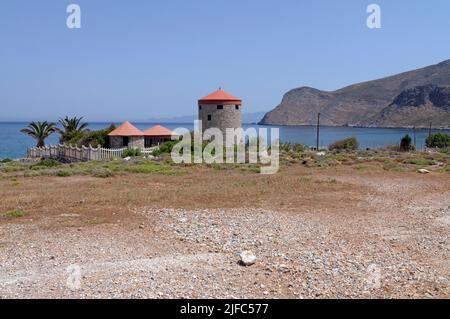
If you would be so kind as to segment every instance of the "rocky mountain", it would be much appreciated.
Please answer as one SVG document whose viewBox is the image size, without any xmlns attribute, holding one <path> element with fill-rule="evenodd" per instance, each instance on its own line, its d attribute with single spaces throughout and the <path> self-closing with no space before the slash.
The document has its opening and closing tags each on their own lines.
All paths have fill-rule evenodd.
<svg viewBox="0 0 450 319">
<path fill-rule="evenodd" d="M 352 85 L 335 91 L 329 92 L 307 87 L 294 89 L 285 94 L 280 105 L 265 115 L 260 124 L 271 125 L 312 125 L 316 123 L 319 111 L 323 116 L 321 121 L 324 125 L 339 126 L 347 125 L 362 126 L 393 127 L 405 127 L 410 126 L 427 127 L 432 120 L 434 127 L 450 127 L 449 91 L 450 87 L 450 59 L 441 63 L 423 68 L 376 80 Z"/>
<path fill-rule="evenodd" d="M 424 126 L 431 122 L 443 127 L 450 127 L 450 87 L 440 87 L 433 85 L 420 86 L 405 90 L 398 95 L 394 100 L 392 104 L 385 108 L 377 115 L 366 123 L 371 123 L 377 126 L 388 126 L 393 127 L 397 126 L 412 125 L 419 127 Z"/>
</svg>

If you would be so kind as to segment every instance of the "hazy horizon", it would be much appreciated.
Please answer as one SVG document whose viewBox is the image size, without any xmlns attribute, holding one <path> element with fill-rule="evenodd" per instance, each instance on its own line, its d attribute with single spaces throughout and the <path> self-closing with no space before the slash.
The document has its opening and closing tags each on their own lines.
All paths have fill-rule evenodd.
<svg viewBox="0 0 450 319">
<path fill-rule="evenodd" d="M 434 1 L 432 6 L 424 2 L 378 0 L 374 1 L 350 0 L 343 3 L 327 0 L 313 2 L 287 1 L 237 1 L 217 2 L 202 0 L 191 3 L 179 0 L 159 2 L 136 1 L 131 4 L 125 1 L 71 1 L 81 6 L 81 29 L 68 29 L 66 25 L 68 2 L 53 0 L 30 2 L 22 0 L 5 0 L 0 3 L 0 35 L 2 42 L 0 49 L 0 121 L 54 120 L 66 116 L 84 116 L 87 122 L 134 121 L 196 115 L 196 100 L 220 87 L 244 100 L 244 113 L 267 112 L 279 104 L 284 93 L 296 87 L 307 86 L 330 91 L 356 83 L 372 80 L 438 63 L 450 58 L 450 42 L 445 40 L 450 26 L 450 3 L 444 0 Z M 380 4 L 382 11 L 382 28 L 374 31 L 366 27 L 367 7 L 370 3 Z"/>
</svg>

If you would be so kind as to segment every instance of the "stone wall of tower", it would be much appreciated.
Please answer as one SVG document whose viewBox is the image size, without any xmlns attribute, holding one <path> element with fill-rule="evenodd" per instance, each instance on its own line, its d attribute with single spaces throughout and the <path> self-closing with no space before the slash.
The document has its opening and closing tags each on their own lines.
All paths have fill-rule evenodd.
<svg viewBox="0 0 450 319">
<path fill-rule="evenodd" d="M 223 109 L 219 109 L 217 104 L 200 104 L 199 107 L 199 118 L 202 122 L 202 128 L 203 132 L 209 128 L 218 128 L 225 134 L 227 128 L 240 128 L 242 124 L 241 121 L 241 113 L 242 105 L 232 104 L 220 104 L 218 105 L 223 105 Z M 210 120 L 208 120 L 208 116 L 212 116 Z M 238 106 L 238 109 L 235 107 Z"/>
</svg>

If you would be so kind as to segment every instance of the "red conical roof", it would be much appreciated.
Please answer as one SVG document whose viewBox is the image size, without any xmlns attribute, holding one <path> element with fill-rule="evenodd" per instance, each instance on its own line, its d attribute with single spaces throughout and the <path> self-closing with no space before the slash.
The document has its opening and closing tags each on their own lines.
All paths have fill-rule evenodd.
<svg viewBox="0 0 450 319">
<path fill-rule="evenodd" d="M 199 104 L 209 104 L 222 103 L 237 104 L 241 104 L 242 100 L 233 96 L 230 94 L 221 89 L 218 90 L 204 97 L 199 100 Z"/>
<path fill-rule="evenodd" d="M 107 135 L 110 136 L 143 136 L 143 132 L 135 127 L 129 122 L 127 121 L 122 124 L 116 129 Z"/>
<path fill-rule="evenodd" d="M 160 125 L 157 125 L 153 127 L 148 129 L 143 132 L 144 136 L 172 136 L 176 135 L 174 132 Z"/>
</svg>

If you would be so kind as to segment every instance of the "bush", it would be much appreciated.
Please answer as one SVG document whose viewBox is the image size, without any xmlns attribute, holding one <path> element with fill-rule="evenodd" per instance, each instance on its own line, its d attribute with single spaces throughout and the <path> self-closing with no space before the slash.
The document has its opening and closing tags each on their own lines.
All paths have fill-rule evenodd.
<svg viewBox="0 0 450 319">
<path fill-rule="evenodd" d="M 179 141 L 167 141 L 159 146 L 158 148 L 153 151 L 152 155 L 155 156 L 159 156 L 162 154 L 169 154 L 171 153 L 173 148 Z"/>
<path fill-rule="evenodd" d="M 356 150 L 359 148 L 359 144 L 356 138 L 352 137 L 337 141 L 333 143 L 334 144 L 329 145 L 329 150 L 339 150 L 337 151 L 344 150 Z"/>
<path fill-rule="evenodd" d="M 433 160 L 427 159 L 423 159 L 418 158 L 414 159 L 410 159 L 403 161 L 403 163 L 408 164 L 423 166 L 427 166 L 434 165 L 437 163 Z"/>
<path fill-rule="evenodd" d="M 406 152 L 413 150 L 414 150 L 415 146 L 411 144 L 412 140 L 410 136 L 407 134 L 401 139 L 400 146 L 400 150 Z"/>
<path fill-rule="evenodd" d="M 92 170 L 92 176 L 100 178 L 106 178 L 114 176 L 114 174 L 110 169 L 106 168 L 96 168 Z"/>
<path fill-rule="evenodd" d="M 68 140 L 67 144 L 71 145 L 75 145 L 79 147 L 83 146 L 87 146 L 91 145 L 93 147 L 99 147 L 97 146 L 105 147 L 109 147 L 109 141 L 108 134 L 116 128 L 114 124 L 112 124 L 107 128 L 102 130 L 77 132 Z"/>
<path fill-rule="evenodd" d="M 43 159 L 38 163 L 31 166 L 31 169 L 38 169 L 55 167 L 60 165 L 60 162 L 57 161 L 52 159 Z"/>
<path fill-rule="evenodd" d="M 137 157 L 142 155 L 142 153 L 140 149 L 125 149 L 122 155 L 123 158 L 130 157 Z"/>
<path fill-rule="evenodd" d="M 450 147 L 450 135 L 446 133 L 437 133 L 429 136 L 426 140 L 426 146 L 430 148 L 446 148 Z"/>
<path fill-rule="evenodd" d="M 2 214 L 1 215 L 8 218 L 19 218 L 24 216 L 28 214 L 25 211 L 18 209 L 15 210 L 9 211 Z"/>
<path fill-rule="evenodd" d="M 8 158 L 6 158 L 1 160 L 0 159 L 0 163 L 7 163 L 12 162 L 12 160 Z"/>
<path fill-rule="evenodd" d="M 61 177 L 67 177 L 72 175 L 72 173 L 68 170 L 59 170 L 58 172 L 57 170 L 56 176 Z"/>
<path fill-rule="evenodd" d="M 289 152 L 300 153 L 304 152 L 308 149 L 307 146 L 303 145 L 304 144 L 286 143 L 280 143 L 280 151 Z"/>
</svg>

